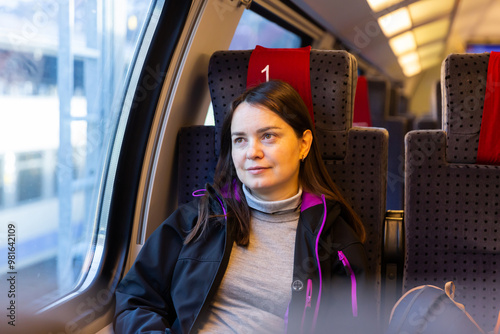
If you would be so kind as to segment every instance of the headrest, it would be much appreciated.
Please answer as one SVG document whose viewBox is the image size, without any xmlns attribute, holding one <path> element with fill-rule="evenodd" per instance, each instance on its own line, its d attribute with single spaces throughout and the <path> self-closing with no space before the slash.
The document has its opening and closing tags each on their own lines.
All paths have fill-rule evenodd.
<svg viewBox="0 0 500 334">
<path fill-rule="evenodd" d="M 500 90 L 499 86 L 500 78 L 500 53 L 491 51 L 488 66 L 486 90 L 484 101 L 483 112 L 481 120 L 481 126 L 478 145 L 478 151 L 476 161 L 477 164 L 500 165 L 500 134 L 498 130 L 500 127 Z"/>
<path fill-rule="evenodd" d="M 486 87 L 489 57 L 489 53 L 483 53 L 481 54 L 451 54 L 444 60 L 441 70 L 441 79 L 442 85 L 444 130 L 447 135 L 447 152 L 446 150 L 447 161 L 453 163 L 466 163 L 475 164 L 477 155 L 478 146 Z"/>
<path fill-rule="evenodd" d="M 313 107 L 311 94 L 310 71 L 310 56 L 311 46 L 291 49 L 273 48 L 265 48 L 260 46 L 256 46 L 251 55 L 247 72 L 247 89 L 267 81 L 275 79 L 284 81 L 291 85 L 299 94 L 307 107 L 311 118 L 314 121 Z"/>
<path fill-rule="evenodd" d="M 310 75 L 313 110 L 318 143 L 324 159 L 344 159 L 347 145 L 347 131 L 352 127 L 352 112 L 357 74 L 357 63 L 354 57 L 345 51 L 333 50 L 310 50 Z M 214 53 L 210 60 L 208 78 L 214 113 L 216 133 L 216 154 L 219 154 L 220 143 L 218 142 L 224 116 L 233 100 L 246 90 L 247 75 L 248 65 L 252 50 L 244 51 L 219 51 Z"/>
</svg>

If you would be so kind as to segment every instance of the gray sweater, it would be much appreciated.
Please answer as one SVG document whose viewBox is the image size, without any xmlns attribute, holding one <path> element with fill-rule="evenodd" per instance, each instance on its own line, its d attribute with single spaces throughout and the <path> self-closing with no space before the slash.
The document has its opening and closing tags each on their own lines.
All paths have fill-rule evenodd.
<svg viewBox="0 0 500 334">
<path fill-rule="evenodd" d="M 220 286 L 208 311 L 210 315 L 199 333 L 278 333 L 284 331 L 284 318 L 291 296 L 291 287 L 293 271 L 294 249 L 296 229 L 299 218 L 302 190 L 294 196 L 286 200 L 270 202 L 260 200 L 253 196 L 247 188 L 243 187 L 248 204 L 252 210 L 250 240 L 248 247 L 243 247 L 233 244 L 231 255 L 228 266 Z"/>
</svg>

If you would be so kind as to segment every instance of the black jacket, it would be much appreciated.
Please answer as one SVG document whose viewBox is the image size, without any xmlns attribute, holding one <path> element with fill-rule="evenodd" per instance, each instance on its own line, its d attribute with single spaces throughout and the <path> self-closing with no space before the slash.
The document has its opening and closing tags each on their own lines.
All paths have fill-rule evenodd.
<svg viewBox="0 0 500 334">
<path fill-rule="evenodd" d="M 225 273 L 233 244 L 231 221 L 224 218 L 214 218 L 200 240 L 184 245 L 183 241 L 196 223 L 198 214 L 198 201 L 195 200 L 180 207 L 152 234 L 143 247 L 134 264 L 116 290 L 115 333 L 185 333 L 196 332 L 203 319 Z M 375 283 L 367 273 L 367 263 L 365 251 L 357 236 L 342 217 L 340 204 L 334 201 L 328 201 L 308 193 L 303 193 L 301 212 L 296 234 L 292 297 L 284 323 L 289 333 L 375 333 L 377 326 L 373 322 L 376 308 L 374 291 Z M 223 215 L 223 198 L 210 189 L 211 195 L 210 206 L 214 214 Z M 368 325 L 366 330 L 361 327 Z"/>
</svg>

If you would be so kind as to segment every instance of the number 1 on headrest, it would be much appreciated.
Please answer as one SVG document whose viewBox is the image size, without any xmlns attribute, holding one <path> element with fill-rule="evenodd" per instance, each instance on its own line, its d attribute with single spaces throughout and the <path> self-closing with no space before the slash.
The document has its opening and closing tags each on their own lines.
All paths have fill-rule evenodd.
<svg viewBox="0 0 500 334">
<path fill-rule="evenodd" d="M 265 72 L 266 74 L 266 82 L 270 81 L 269 80 L 269 65 L 268 65 L 260 72 L 263 73 Z"/>
</svg>

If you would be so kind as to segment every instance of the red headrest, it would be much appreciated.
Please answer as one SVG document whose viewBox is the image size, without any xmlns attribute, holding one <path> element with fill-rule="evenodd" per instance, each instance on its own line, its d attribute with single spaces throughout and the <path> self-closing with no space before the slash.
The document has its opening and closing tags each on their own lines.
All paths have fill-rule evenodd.
<svg viewBox="0 0 500 334">
<path fill-rule="evenodd" d="M 293 49 L 273 49 L 257 46 L 252 53 L 249 61 L 247 77 L 247 88 L 254 86 L 272 79 L 277 79 L 282 80 L 290 84 L 300 94 L 308 109 L 314 123 L 313 107 L 311 94 L 310 73 L 310 56 L 311 46 Z"/>
</svg>

